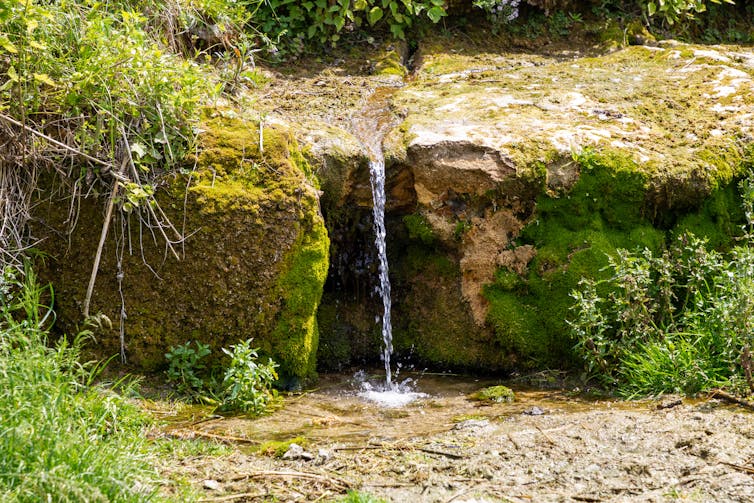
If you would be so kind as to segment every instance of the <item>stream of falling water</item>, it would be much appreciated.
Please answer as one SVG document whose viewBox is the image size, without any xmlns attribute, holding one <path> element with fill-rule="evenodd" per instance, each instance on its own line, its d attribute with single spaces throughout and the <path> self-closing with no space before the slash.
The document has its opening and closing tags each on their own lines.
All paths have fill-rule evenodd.
<svg viewBox="0 0 754 503">
<path fill-rule="evenodd" d="M 391 303 L 391 289 L 387 256 L 385 218 L 386 195 L 385 190 L 385 164 L 381 149 L 377 149 L 377 152 L 373 152 L 370 161 L 370 178 L 373 201 L 373 211 L 375 238 L 375 245 L 377 250 L 379 262 L 379 292 L 381 296 L 383 305 L 382 327 L 383 351 L 383 357 L 386 374 L 386 390 L 393 389 L 391 366 L 392 344 Z"/>
<path fill-rule="evenodd" d="M 383 310 L 381 331 L 383 341 L 382 354 L 386 375 L 384 385 L 374 385 L 365 379 L 361 381 L 361 397 L 387 407 L 400 407 L 426 394 L 413 391 L 414 383 L 410 378 L 402 382 L 394 382 L 391 367 L 391 359 L 393 350 L 391 316 L 391 290 L 387 252 L 385 219 L 386 197 L 386 173 L 382 142 L 385 135 L 393 125 L 393 116 L 389 107 L 389 98 L 395 88 L 379 88 L 372 95 L 358 116 L 352 120 L 354 132 L 368 150 L 369 154 L 370 181 L 373 200 L 373 214 L 375 238 L 375 247 L 378 255 L 379 269 L 379 283 L 376 291 L 381 296 Z"/>
</svg>

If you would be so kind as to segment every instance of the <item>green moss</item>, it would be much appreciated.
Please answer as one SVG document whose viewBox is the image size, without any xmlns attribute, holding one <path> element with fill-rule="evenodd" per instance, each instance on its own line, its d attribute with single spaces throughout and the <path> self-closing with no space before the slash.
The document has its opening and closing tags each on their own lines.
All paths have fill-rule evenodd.
<svg viewBox="0 0 754 503">
<path fill-rule="evenodd" d="M 468 305 L 460 294 L 461 273 L 458 264 L 443 253 L 418 241 L 410 241 L 407 247 L 394 251 L 390 258 L 394 297 L 394 349 L 399 353 L 412 356 L 416 361 L 462 369 L 500 369 L 503 365 L 503 355 L 489 339 L 484 332 L 479 330 L 471 316 Z"/>
<path fill-rule="evenodd" d="M 408 73 L 403 63 L 403 59 L 399 50 L 400 48 L 397 49 L 392 47 L 381 56 L 375 66 L 375 73 L 378 75 L 395 75 L 403 78 Z"/>
<path fill-rule="evenodd" d="M 415 213 L 403 217 L 403 221 L 409 234 L 409 238 L 421 241 L 424 245 L 432 245 L 436 242 L 437 238 L 431 227 L 421 214 Z"/>
<path fill-rule="evenodd" d="M 517 355 L 521 366 L 562 365 L 570 359 L 570 349 L 573 343 L 569 338 L 566 321 L 572 302 L 569 293 L 577 288 L 581 278 L 602 276 L 609 257 L 619 248 L 646 247 L 656 251 L 664 245 L 664 232 L 653 227 L 647 216 L 647 175 L 636 169 L 634 162 L 629 157 L 609 152 L 586 151 L 577 158 L 582 173 L 571 191 L 561 197 L 539 196 L 535 218 L 522 232 L 520 242 L 536 246 L 537 254 L 529 265 L 528 273 L 522 277 L 503 269 L 497 272 L 494 282 L 486 287 L 483 293 L 489 304 L 488 321 L 494 329 L 496 340 L 504 349 Z"/>
<path fill-rule="evenodd" d="M 541 198 L 538 202 L 538 213 L 541 219 L 555 219 L 572 230 L 588 228 L 599 228 L 605 224 L 614 228 L 630 229 L 642 221 L 646 212 L 646 199 L 649 182 L 649 177 L 628 154 L 610 151 L 602 152 L 586 149 L 576 158 L 581 170 L 578 183 L 562 198 Z M 539 240 L 537 236 L 538 228 L 534 225 L 526 231 L 536 244 Z"/>
<path fill-rule="evenodd" d="M 741 198 L 733 183 L 726 187 L 715 191 L 698 210 L 681 217 L 672 230 L 672 242 L 678 236 L 686 232 L 691 232 L 696 235 L 708 239 L 710 246 L 717 250 L 730 248 L 734 242 L 734 238 L 740 235 L 745 218 L 742 207 Z"/>
<path fill-rule="evenodd" d="M 471 398 L 478 401 L 496 403 L 505 403 L 512 402 L 516 399 L 514 393 L 510 388 L 501 385 L 484 388 L 471 395 Z"/>
<path fill-rule="evenodd" d="M 211 346 L 215 360 L 208 364 L 221 364 L 221 349 L 253 336 L 255 345 L 281 365 L 281 372 L 300 379 L 313 375 L 317 344 L 316 311 L 328 263 L 328 239 L 319 211 L 315 182 L 292 134 L 281 126 L 264 126 L 263 151 L 259 149 L 259 124 L 227 113 L 214 111 L 205 115 L 194 172 L 166 176 L 155 195 L 170 221 L 188 237 L 175 247 L 180 260 L 167 253 L 163 242 L 132 218 L 127 239 L 134 252 L 122 255 L 123 285 L 115 280 L 118 269 L 112 242 L 107 241 L 93 298 L 92 311 L 105 313 L 111 320 L 119 319 L 121 285 L 126 307 L 126 352 L 130 365 L 143 370 L 155 370 L 166 365 L 164 355 L 168 348 L 194 339 Z M 69 249 L 78 256 L 91 257 L 91 243 L 97 241 L 102 224 L 101 202 L 91 198 L 82 201 L 79 225 L 69 239 L 63 236 L 49 240 L 49 252 L 56 267 L 47 271 L 48 279 L 55 281 L 61 330 L 75 330 L 89 277 L 91 260 L 67 261 L 61 250 Z M 99 358 L 118 353 L 118 331 L 105 328 L 98 335 Z M 50 203 L 44 208 L 46 221 L 55 228 L 65 229 L 64 211 Z"/>
<path fill-rule="evenodd" d="M 329 264 L 329 239 L 322 219 L 317 215 L 309 232 L 302 233 L 285 258 L 283 267 L 277 281 L 276 290 L 283 300 L 283 305 L 275 327 L 272 333 L 272 352 L 281 363 L 280 374 L 308 378 L 315 376 L 316 354 L 319 336 L 317 320 L 317 311 L 321 298 Z"/>
<path fill-rule="evenodd" d="M 290 449 L 291 444 L 296 444 L 302 447 L 306 447 L 309 443 L 307 439 L 304 437 L 299 436 L 294 438 L 282 441 L 266 441 L 257 448 L 257 453 L 264 455 L 278 458 L 282 458 L 285 453 Z"/>
</svg>

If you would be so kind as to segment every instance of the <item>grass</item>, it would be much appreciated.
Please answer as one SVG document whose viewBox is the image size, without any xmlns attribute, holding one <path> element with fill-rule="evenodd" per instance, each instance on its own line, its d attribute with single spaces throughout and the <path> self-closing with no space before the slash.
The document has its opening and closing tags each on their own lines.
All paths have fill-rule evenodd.
<svg viewBox="0 0 754 503">
<path fill-rule="evenodd" d="M 143 431 L 148 422 L 144 415 L 120 395 L 91 383 L 101 367 L 79 364 L 79 349 L 87 333 L 82 333 L 72 341 L 63 339 L 50 348 L 46 328 L 51 319 L 51 312 L 43 300 L 51 291 L 38 285 L 31 269 L 27 268 L 23 282 L 17 279 L 17 275 L 6 270 L 0 282 L 0 500 L 24 502 L 52 501 L 67 502 L 139 502 L 157 499 L 158 479 L 147 458 L 148 452 Z"/>
</svg>

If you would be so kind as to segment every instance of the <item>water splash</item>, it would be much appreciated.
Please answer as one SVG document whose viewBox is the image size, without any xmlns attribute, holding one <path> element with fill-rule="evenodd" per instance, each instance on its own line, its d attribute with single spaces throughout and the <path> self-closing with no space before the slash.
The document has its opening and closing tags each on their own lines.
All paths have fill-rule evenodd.
<svg viewBox="0 0 754 503">
<path fill-rule="evenodd" d="M 354 375 L 353 379 L 359 390 L 356 394 L 362 398 L 383 407 L 390 408 L 399 408 L 417 400 L 430 396 L 425 393 L 414 391 L 416 384 L 414 380 L 409 378 L 399 382 L 381 383 L 371 382 L 364 371 L 359 371 Z"/>
</svg>

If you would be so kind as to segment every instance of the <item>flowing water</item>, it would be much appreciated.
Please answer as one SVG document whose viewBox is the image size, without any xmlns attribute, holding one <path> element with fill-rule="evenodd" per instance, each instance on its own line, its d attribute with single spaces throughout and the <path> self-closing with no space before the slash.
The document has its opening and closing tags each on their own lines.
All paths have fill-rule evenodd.
<svg viewBox="0 0 754 503">
<path fill-rule="evenodd" d="M 373 152 L 370 161 L 370 178 L 373 200 L 373 211 L 375 238 L 375 246 L 377 250 L 379 262 L 379 293 L 381 297 L 383 306 L 382 327 L 383 350 L 382 357 L 384 362 L 386 374 L 385 386 L 389 391 L 393 388 L 391 368 L 392 342 L 391 309 L 391 291 L 386 243 L 385 212 L 386 197 L 385 188 L 385 164 L 381 149 L 377 149 L 377 152 Z"/>
<path fill-rule="evenodd" d="M 354 131 L 369 152 L 370 181 L 373 199 L 373 212 L 375 239 L 375 247 L 378 255 L 379 267 L 379 283 L 376 289 L 382 300 L 383 313 L 381 318 L 382 326 L 381 330 L 383 342 L 382 353 L 386 375 L 384 386 L 364 381 L 363 397 L 387 406 L 399 406 L 415 399 L 418 394 L 410 391 L 407 383 L 394 383 L 391 367 L 392 344 L 391 307 L 391 291 L 386 241 L 385 210 L 387 199 L 385 186 L 386 182 L 385 162 L 382 147 L 382 140 L 393 124 L 393 119 L 388 103 L 388 97 L 396 90 L 391 88 L 381 88 L 374 93 L 359 115 L 352 120 Z"/>
</svg>

